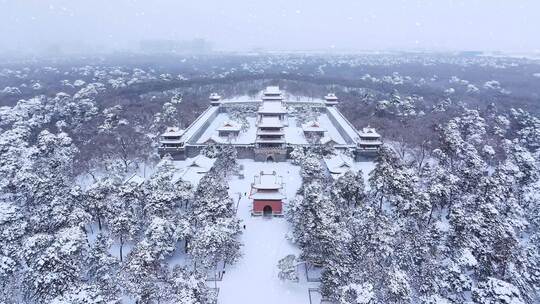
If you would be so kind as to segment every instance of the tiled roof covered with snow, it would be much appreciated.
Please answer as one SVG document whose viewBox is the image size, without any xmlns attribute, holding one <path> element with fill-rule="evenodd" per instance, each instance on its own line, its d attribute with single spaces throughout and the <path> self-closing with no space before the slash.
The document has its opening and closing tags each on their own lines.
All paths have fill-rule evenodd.
<svg viewBox="0 0 540 304">
<path fill-rule="evenodd" d="M 332 144 L 340 144 L 330 136 L 325 136 L 320 138 L 319 143 L 323 145 Z"/>
<path fill-rule="evenodd" d="M 276 171 L 270 172 L 266 172 L 262 171 L 254 177 L 254 181 L 252 185 L 252 193 L 249 197 L 256 200 L 281 200 L 287 198 L 281 191 L 283 187 L 282 177 L 277 175 Z"/>
<path fill-rule="evenodd" d="M 209 97 L 210 100 L 220 100 L 221 98 L 221 96 L 219 94 L 215 93 L 211 93 Z"/>
<path fill-rule="evenodd" d="M 176 161 L 175 164 L 177 170 L 174 175 L 173 181 L 184 180 L 182 181 L 190 182 L 193 186 L 197 186 L 198 183 L 203 176 L 214 166 L 215 160 L 201 155 L 196 156 L 198 157 L 191 158 L 181 161 Z"/>
<path fill-rule="evenodd" d="M 182 138 L 185 142 L 189 142 L 192 138 L 195 135 L 199 132 L 211 117 L 215 117 L 217 112 L 219 111 L 219 107 L 210 107 L 202 113 L 185 131 L 184 136 L 183 134 Z"/>
<path fill-rule="evenodd" d="M 251 144 L 255 142 L 257 128 L 256 125 L 256 117 L 247 117 L 246 119 L 249 125 L 249 127 L 245 130 L 240 130 L 239 135 L 231 139 L 218 136 L 219 129 L 224 126 L 227 122 L 231 121 L 231 117 L 226 113 L 218 113 L 214 118 L 208 125 L 197 139 L 196 142 L 198 144 L 205 144 L 214 142 L 217 143 L 227 143 L 231 142 L 235 144 Z"/>
<path fill-rule="evenodd" d="M 241 128 L 239 124 L 233 121 L 226 121 L 222 126 L 217 129 L 219 131 L 232 131 L 239 132 Z"/>
<path fill-rule="evenodd" d="M 283 144 L 286 143 L 285 139 L 281 138 L 259 138 L 258 140 L 257 138 L 257 143 L 279 144 Z"/>
<path fill-rule="evenodd" d="M 256 134 L 259 135 L 285 135 L 285 133 L 282 129 L 274 130 L 263 130 L 259 129 Z"/>
<path fill-rule="evenodd" d="M 337 155 L 330 158 L 325 158 L 324 161 L 328 169 L 334 178 L 336 178 L 340 176 L 346 172 L 352 169 L 354 163 L 353 159 L 342 154 Z"/>
<path fill-rule="evenodd" d="M 251 196 L 250 197 L 255 200 L 281 200 L 286 198 L 286 196 L 279 192 L 258 192 L 251 194 Z"/>
<path fill-rule="evenodd" d="M 334 93 L 330 93 L 326 95 L 325 98 L 326 101 L 336 101 L 338 100 L 337 96 Z"/>
<path fill-rule="evenodd" d="M 352 125 L 337 109 L 333 107 L 329 107 L 328 109 L 327 107 L 328 115 L 330 116 L 341 126 L 343 130 L 349 138 L 350 142 L 345 139 L 348 143 L 352 144 L 353 143 L 357 140 L 358 135 L 356 130 Z"/>
<path fill-rule="evenodd" d="M 257 189 L 279 189 L 282 187 L 281 178 L 282 177 L 278 176 L 275 172 L 270 173 L 268 172 L 261 172 L 259 175 L 255 176 L 254 181 L 253 187 Z"/>
<path fill-rule="evenodd" d="M 283 105 L 281 101 L 264 101 L 258 110 L 258 113 L 263 114 L 286 114 L 287 110 Z"/>
<path fill-rule="evenodd" d="M 194 168 L 198 168 L 199 169 L 195 169 L 199 172 L 208 172 L 212 167 L 216 160 L 216 159 L 205 157 L 207 156 L 201 155 L 199 155 L 194 158 L 190 159 L 188 159 L 188 167 Z"/>
<path fill-rule="evenodd" d="M 162 137 L 178 137 L 182 136 L 185 132 L 185 131 L 176 127 L 170 127 L 166 129 L 166 130 L 162 135 Z"/>
<path fill-rule="evenodd" d="M 302 125 L 302 128 L 304 132 L 325 132 L 326 130 L 325 128 L 321 127 L 321 124 L 317 121 L 311 121 Z"/>
<path fill-rule="evenodd" d="M 362 130 L 358 132 L 360 137 L 373 138 L 378 138 L 382 137 L 377 133 L 375 129 L 368 126 L 368 127 L 363 128 Z"/>
<path fill-rule="evenodd" d="M 266 95 L 277 94 L 281 94 L 281 90 L 280 90 L 279 86 L 267 86 L 263 93 Z"/>
<path fill-rule="evenodd" d="M 259 123 L 258 122 L 258 127 L 261 128 L 281 128 L 283 127 L 283 123 L 281 121 L 278 117 L 263 117 Z"/>
</svg>

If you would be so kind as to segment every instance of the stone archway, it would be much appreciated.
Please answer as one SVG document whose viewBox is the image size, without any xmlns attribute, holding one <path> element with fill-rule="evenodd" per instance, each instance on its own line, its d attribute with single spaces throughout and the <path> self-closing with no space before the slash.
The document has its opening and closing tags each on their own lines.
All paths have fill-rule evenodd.
<svg viewBox="0 0 540 304">
<path fill-rule="evenodd" d="M 272 155 L 268 155 L 270 156 L 267 156 L 266 162 L 275 162 L 274 157 Z"/>
<path fill-rule="evenodd" d="M 272 211 L 272 207 L 268 205 L 266 205 L 263 209 L 263 216 L 272 216 L 273 212 Z"/>
</svg>

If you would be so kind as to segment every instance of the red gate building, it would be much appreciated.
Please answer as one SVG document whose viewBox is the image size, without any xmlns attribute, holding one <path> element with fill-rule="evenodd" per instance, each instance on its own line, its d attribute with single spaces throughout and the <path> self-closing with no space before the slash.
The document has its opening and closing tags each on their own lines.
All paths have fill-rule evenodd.
<svg viewBox="0 0 540 304">
<path fill-rule="evenodd" d="M 254 181 L 251 186 L 250 198 L 253 200 L 252 215 L 265 215 L 269 216 L 272 215 L 281 216 L 283 213 L 283 201 L 286 197 L 283 193 L 283 186 L 282 177 L 278 176 L 276 172 L 266 173 L 261 170 L 260 174 L 255 176 Z"/>
</svg>

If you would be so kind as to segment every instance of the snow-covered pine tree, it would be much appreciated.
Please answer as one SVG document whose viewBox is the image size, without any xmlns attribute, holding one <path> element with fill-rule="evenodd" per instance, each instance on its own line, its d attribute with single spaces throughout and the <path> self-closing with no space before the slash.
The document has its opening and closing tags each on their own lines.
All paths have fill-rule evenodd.
<svg viewBox="0 0 540 304">
<path fill-rule="evenodd" d="M 365 185 L 362 171 L 355 172 L 351 171 L 347 171 L 335 181 L 332 190 L 332 198 L 338 200 L 340 203 L 340 205 L 345 205 L 348 207 L 352 206 L 356 206 L 363 203 L 366 195 L 365 192 Z"/>
<path fill-rule="evenodd" d="M 201 304 L 212 303 L 216 301 L 215 296 L 210 291 L 206 284 L 205 279 L 200 273 L 189 271 L 181 267 L 175 267 L 173 270 L 169 280 L 171 287 L 171 292 L 173 295 L 173 303 L 182 304 Z"/>
<path fill-rule="evenodd" d="M 294 282 L 298 282 L 299 280 L 297 269 L 297 260 L 295 255 L 291 254 L 286 256 L 278 261 L 278 267 L 279 271 L 278 276 L 281 280 L 288 280 Z"/>
<path fill-rule="evenodd" d="M 27 239 L 24 245 L 23 259 L 28 267 L 24 276 L 24 286 L 29 292 L 25 293 L 27 302 L 34 300 L 40 303 L 46 303 L 55 297 L 62 294 L 70 288 L 81 283 L 82 279 L 82 267 L 84 259 L 87 253 L 85 237 L 83 232 L 79 227 L 60 229 L 56 234 L 52 235 L 47 234 L 37 235 Z"/>
<path fill-rule="evenodd" d="M 222 261 L 231 264 L 235 262 L 240 256 L 240 249 L 241 245 L 238 239 L 241 232 L 238 220 L 233 218 L 219 218 L 214 222 L 209 222 L 197 227 L 196 230 L 188 245 L 188 251 L 195 264 L 195 268 L 198 271 L 215 269 L 218 263 Z"/>
<path fill-rule="evenodd" d="M 473 303 L 490 304 L 525 304 L 525 301 L 522 299 L 520 291 L 513 285 L 507 282 L 494 278 L 490 277 L 485 281 L 480 283 L 473 289 L 472 293 Z"/>
<path fill-rule="evenodd" d="M 192 212 L 194 224 L 197 226 L 210 222 L 214 222 L 219 218 L 230 218 L 233 214 L 233 201 L 228 194 L 228 186 L 222 177 L 221 173 L 211 170 L 200 181 L 194 196 L 192 207 Z"/>
<path fill-rule="evenodd" d="M 119 265 L 118 260 L 109 253 L 110 243 L 109 238 L 100 232 L 91 246 L 85 261 L 87 266 L 86 270 L 88 279 L 87 282 L 92 284 L 99 291 L 98 295 L 105 301 L 116 301 L 119 297 L 121 287 L 119 277 Z"/>
<path fill-rule="evenodd" d="M 192 196 L 191 184 L 174 180 L 174 173 L 177 171 L 170 157 L 165 157 L 158 165 L 154 174 L 143 184 L 144 202 L 144 213 L 147 218 L 154 216 L 171 219 L 174 218 L 175 210 L 186 205 Z"/>
</svg>

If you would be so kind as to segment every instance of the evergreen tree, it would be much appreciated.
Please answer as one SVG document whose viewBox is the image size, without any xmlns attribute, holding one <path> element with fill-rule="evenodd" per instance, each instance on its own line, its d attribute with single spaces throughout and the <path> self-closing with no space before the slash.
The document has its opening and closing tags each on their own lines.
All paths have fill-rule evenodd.
<svg viewBox="0 0 540 304">
<path fill-rule="evenodd" d="M 110 255 L 108 251 L 110 246 L 108 238 L 104 234 L 99 233 L 96 238 L 89 251 L 85 261 L 88 266 L 87 273 L 89 280 L 93 285 L 90 287 L 94 287 L 100 292 L 96 294 L 104 301 L 117 301 L 120 294 L 119 273 L 119 267 L 117 259 Z"/>
<path fill-rule="evenodd" d="M 240 243 L 238 240 L 240 233 L 240 226 L 238 220 L 230 218 L 222 218 L 213 223 L 208 223 L 198 228 L 189 245 L 188 251 L 194 262 L 197 270 L 210 270 L 215 268 L 220 261 L 227 263 L 232 264 L 240 257 Z"/>
</svg>

